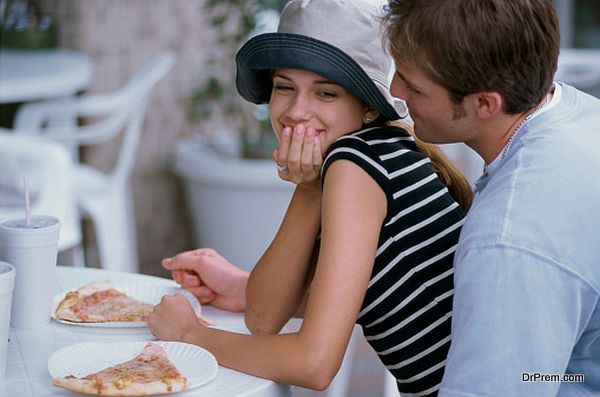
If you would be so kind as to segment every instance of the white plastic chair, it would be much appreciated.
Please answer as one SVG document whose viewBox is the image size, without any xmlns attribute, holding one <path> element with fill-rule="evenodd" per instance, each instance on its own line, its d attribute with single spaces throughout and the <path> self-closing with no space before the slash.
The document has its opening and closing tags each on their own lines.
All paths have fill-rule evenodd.
<svg viewBox="0 0 600 397">
<path fill-rule="evenodd" d="M 148 97 L 151 89 L 173 66 L 175 59 L 171 53 L 164 53 L 155 58 L 137 72 L 123 88 L 114 93 L 89 95 L 61 100 L 47 101 L 23 105 L 16 116 L 15 127 L 20 130 L 43 135 L 67 145 L 93 145 L 102 143 L 112 139 L 122 133 L 122 140 L 116 164 L 110 173 L 106 173 L 86 164 L 77 164 L 75 168 L 75 181 L 77 201 L 83 215 L 89 217 L 93 221 L 98 247 L 101 267 L 110 270 L 138 272 L 137 245 L 134 211 L 130 182 L 130 177 L 138 147 Z M 72 121 L 82 117 L 93 118 L 98 121 L 90 125 L 78 126 Z"/>
<path fill-rule="evenodd" d="M 80 227 L 80 219 L 75 194 L 73 175 L 73 164 L 68 150 L 60 144 L 41 137 L 22 136 L 11 130 L 0 129 L 0 218 L 11 217 L 25 217 L 23 189 L 23 178 L 27 180 L 32 214 L 54 215 L 60 219 L 61 225 L 59 235 L 58 248 L 61 264 L 83 265 L 81 246 L 82 239 Z M 69 254 L 68 262 L 61 261 L 65 253 Z"/>
</svg>

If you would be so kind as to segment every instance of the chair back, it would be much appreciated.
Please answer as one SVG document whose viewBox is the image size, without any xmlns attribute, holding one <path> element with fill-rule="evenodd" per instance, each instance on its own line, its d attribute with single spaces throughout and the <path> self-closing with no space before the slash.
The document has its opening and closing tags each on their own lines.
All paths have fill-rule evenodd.
<svg viewBox="0 0 600 397">
<path fill-rule="evenodd" d="M 58 246 L 59 252 L 78 246 L 81 242 L 80 220 L 76 201 L 72 175 L 73 165 L 69 152 L 63 145 L 41 137 L 24 136 L 0 129 L 0 218 L 13 217 L 25 217 L 25 201 L 23 193 L 24 178 L 27 182 L 32 214 L 52 215 L 58 217 L 61 223 Z"/>
<path fill-rule="evenodd" d="M 118 159 L 112 174 L 117 181 L 125 183 L 133 168 L 136 153 L 139 147 L 141 131 L 149 95 L 152 88 L 172 67 L 175 61 L 174 55 L 168 53 L 164 53 L 153 59 L 134 75 L 120 91 L 116 93 L 117 101 L 120 105 L 116 108 L 117 112 L 105 122 L 113 121 L 114 127 L 124 127 L 125 129 Z M 127 124 L 122 126 L 117 124 Z"/>
<path fill-rule="evenodd" d="M 110 176 L 120 183 L 125 183 L 132 170 L 139 142 L 148 96 L 152 87 L 171 69 L 175 62 L 173 53 L 162 53 L 150 61 L 140 70 L 119 90 L 110 94 L 98 94 L 30 104 L 24 105 L 19 111 L 15 120 L 15 128 L 27 134 L 46 135 L 50 138 L 67 144 L 86 145 L 93 145 L 111 140 L 123 132 L 123 138 L 116 164 Z M 88 125 L 76 126 L 77 118 L 93 118 L 98 120 Z"/>
<path fill-rule="evenodd" d="M 35 134 L 63 143 L 65 148 L 70 148 L 71 158 L 76 159 L 79 145 L 92 145 L 108 141 L 118 136 L 121 138 L 115 165 L 110 172 L 103 172 L 88 164 L 76 163 L 74 171 L 77 203 L 82 215 L 91 219 L 94 225 L 101 266 L 108 269 L 127 271 L 138 271 L 136 227 L 134 213 L 134 206 L 129 179 L 139 145 L 142 126 L 149 94 L 152 88 L 173 66 L 175 59 L 172 53 L 164 53 L 153 59 L 130 79 L 122 88 L 115 92 L 107 94 L 93 94 L 58 100 L 51 100 L 23 105 L 17 114 L 15 127 L 26 135 Z M 78 118 L 86 118 L 87 125 L 79 126 L 77 122 Z"/>
</svg>

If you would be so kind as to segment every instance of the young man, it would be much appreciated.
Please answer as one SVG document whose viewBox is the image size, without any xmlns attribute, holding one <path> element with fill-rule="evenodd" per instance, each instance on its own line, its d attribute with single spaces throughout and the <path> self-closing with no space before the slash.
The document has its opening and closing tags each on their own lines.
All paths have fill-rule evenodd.
<svg viewBox="0 0 600 397">
<path fill-rule="evenodd" d="M 476 196 L 462 231 L 455 260 L 455 290 L 451 346 L 440 396 L 584 396 L 600 394 L 600 176 L 600 101 L 567 85 L 553 82 L 559 50 L 559 28 L 551 0 L 391 0 L 385 21 L 388 43 L 398 68 L 392 86 L 392 94 L 406 100 L 417 136 L 426 141 L 438 143 L 464 142 L 480 154 L 486 163 L 485 172 L 476 185 Z"/>
</svg>

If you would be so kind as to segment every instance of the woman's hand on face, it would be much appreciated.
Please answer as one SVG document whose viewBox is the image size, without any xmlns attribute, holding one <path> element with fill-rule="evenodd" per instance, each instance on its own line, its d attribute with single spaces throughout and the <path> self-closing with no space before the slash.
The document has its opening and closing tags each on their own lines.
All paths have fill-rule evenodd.
<svg viewBox="0 0 600 397">
<path fill-rule="evenodd" d="M 194 311 L 190 304 L 185 297 L 178 295 L 173 296 L 164 296 L 159 304 L 155 306 L 154 310 L 149 316 L 147 322 L 150 331 L 160 340 L 175 341 L 183 341 L 186 335 L 195 331 L 203 327 L 198 320 Z"/>
<path fill-rule="evenodd" d="M 289 181 L 305 188 L 315 189 L 320 189 L 320 172 L 323 161 L 320 142 L 315 129 L 299 124 L 292 129 L 292 127 L 285 127 L 281 135 L 279 147 L 274 150 L 273 155 L 273 160 L 280 166 L 286 166 L 288 170 L 278 170 L 279 177 L 284 180 Z"/>
</svg>

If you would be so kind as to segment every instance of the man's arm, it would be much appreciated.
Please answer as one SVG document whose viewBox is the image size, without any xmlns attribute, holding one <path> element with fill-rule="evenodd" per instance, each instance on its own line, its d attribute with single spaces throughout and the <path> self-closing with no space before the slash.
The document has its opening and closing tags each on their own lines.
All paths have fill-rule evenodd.
<svg viewBox="0 0 600 397">
<path fill-rule="evenodd" d="M 488 246 L 471 247 L 455 258 L 455 293 L 452 326 L 452 342 L 440 396 L 552 396 L 557 394 L 560 382 L 532 382 L 527 374 L 535 373 L 562 376 L 565 372 L 573 348 L 583 330 L 593 308 L 589 303 L 593 291 L 585 282 L 559 264 L 534 253 L 506 245 L 492 244 Z"/>
</svg>

